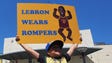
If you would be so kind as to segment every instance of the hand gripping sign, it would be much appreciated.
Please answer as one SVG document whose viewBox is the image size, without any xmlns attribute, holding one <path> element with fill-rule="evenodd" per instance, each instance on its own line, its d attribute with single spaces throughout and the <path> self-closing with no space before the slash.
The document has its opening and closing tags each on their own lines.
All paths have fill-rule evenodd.
<svg viewBox="0 0 112 63">
<path fill-rule="evenodd" d="M 61 40 L 65 43 L 81 43 L 80 38 L 80 34 L 77 21 L 76 17 L 75 8 L 72 6 L 63 5 L 55 4 L 46 4 L 30 3 L 18 3 L 17 6 L 17 34 L 20 38 L 20 43 L 45 43 L 55 40 Z"/>
</svg>

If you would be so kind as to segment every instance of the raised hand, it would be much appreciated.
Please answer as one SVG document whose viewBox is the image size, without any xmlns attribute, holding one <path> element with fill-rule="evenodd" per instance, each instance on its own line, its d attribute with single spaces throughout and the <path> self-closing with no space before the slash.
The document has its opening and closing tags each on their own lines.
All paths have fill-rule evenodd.
<svg viewBox="0 0 112 63">
<path fill-rule="evenodd" d="M 17 35 L 15 40 L 17 41 L 20 41 L 19 35 L 18 37 Z"/>
<path fill-rule="evenodd" d="M 55 9 L 54 7 L 54 11 L 57 11 L 56 7 Z"/>
</svg>

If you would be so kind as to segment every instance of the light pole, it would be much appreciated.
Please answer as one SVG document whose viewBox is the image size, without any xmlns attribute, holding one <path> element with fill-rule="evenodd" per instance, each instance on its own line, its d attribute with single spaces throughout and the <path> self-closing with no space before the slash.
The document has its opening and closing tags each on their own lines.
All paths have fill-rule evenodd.
<svg viewBox="0 0 112 63">
<path fill-rule="evenodd" d="M 79 47 L 77 50 L 81 53 L 83 61 L 83 63 L 86 63 L 86 60 L 85 55 L 86 57 L 85 52 L 87 51 L 87 47 Z"/>
<path fill-rule="evenodd" d="M 32 63 L 32 58 L 29 57 L 28 59 L 28 63 Z"/>
</svg>

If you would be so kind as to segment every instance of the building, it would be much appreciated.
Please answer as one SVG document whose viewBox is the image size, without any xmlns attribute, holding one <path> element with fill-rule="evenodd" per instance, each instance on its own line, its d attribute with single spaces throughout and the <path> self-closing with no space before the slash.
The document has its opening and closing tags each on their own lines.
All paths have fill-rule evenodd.
<svg viewBox="0 0 112 63">
<path fill-rule="evenodd" d="M 112 47 L 112 45 L 94 45 L 92 37 L 91 32 L 88 28 L 87 30 L 82 30 L 80 31 L 82 38 L 83 39 L 82 44 L 80 44 L 76 51 L 74 53 L 70 62 L 68 63 L 75 63 L 73 62 L 80 63 L 111 63 L 112 51 L 110 51 Z M 15 37 L 11 37 L 13 38 L 5 38 L 4 44 L 3 55 L 0 56 L 0 58 L 6 59 L 8 60 L 4 60 L 3 63 L 7 63 L 11 62 L 12 63 L 36 63 L 38 62 L 34 59 L 29 54 L 25 52 L 23 48 L 18 44 L 17 43 L 15 40 Z M 25 44 L 31 47 L 35 50 L 45 55 L 45 51 L 44 49 L 46 44 Z M 63 52 L 66 52 L 69 48 L 71 45 L 72 44 L 65 44 L 64 47 Z M 37 47 L 38 45 L 38 49 Z"/>
</svg>

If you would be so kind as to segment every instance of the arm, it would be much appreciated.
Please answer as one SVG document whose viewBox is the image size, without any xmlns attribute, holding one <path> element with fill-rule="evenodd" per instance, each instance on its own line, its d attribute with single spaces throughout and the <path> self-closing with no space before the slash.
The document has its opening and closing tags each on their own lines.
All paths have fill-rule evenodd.
<svg viewBox="0 0 112 63">
<path fill-rule="evenodd" d="M 70 11 L 68 9 L 67 11 L 69 16 L 67 16 L 68 19 L 72 19 L 72 16 Z"/>
<path fill-rule="evenodd" d="M 31 48 L 24 44 L 20 44 L 20 46 L 22 46 L 25 50 L 27 52 L 31 54 L 34 58 L 38 59 L 40 54 Z M 20 39 L 18 35 L 16 38 L 16 41 L 19 41 Z"/>
<path fill-rule="evenodd" d="M 54 8 L 53 16 L 58 19 L 59 17 L 60 16 L 56 15 L 57 10 L 58 9 Z"/>
<path fill-rule="evenodd" d="M 25 49 L 25 51 L 31 54 L 34 58 L 38 59 L 39 57 L 39 53 L 34 50 L 28 46 L 23 44 L 19 44 Z"/>
<path fill-rule="evenodd" d="M 71 56 L 76 48 L 78 47 L 78 44 L 73 44 L 67 52 L 68 55 Z"/>
<path fill-rule="evenodd" d="M 67 53 L 70 57 L 73 53 L 75 49 L 76 51 L 76 49 L 78 46 L 78 44 L 73 44 L 67 52 Z M 82 42 L 82 37 L 80 37 L 80 41 Z"/>
</svg>

